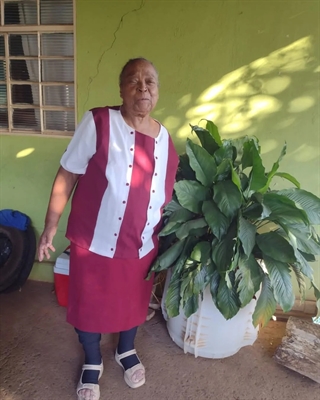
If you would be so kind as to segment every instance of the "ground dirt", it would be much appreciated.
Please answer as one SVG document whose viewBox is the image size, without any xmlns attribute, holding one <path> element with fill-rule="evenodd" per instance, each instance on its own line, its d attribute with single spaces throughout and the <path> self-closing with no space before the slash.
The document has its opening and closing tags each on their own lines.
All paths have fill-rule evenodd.
<svg viewBox="0 0 320 400">
<path fill-rule="evenodd" d="M 271 321 L 266 328 L 262 329 L 254 345 L 245 347 L 233 356 L 222 359 L 213 359 L 197 358 L 190 354 L 184 354 L 169 337 L 161 313 L 157 311 L 156 316 L 139 329 L 136 341 L 136 347 L 140 357 L 146 368 L 147 380 L 144 386 L 135 390 L 128 388 L 123 379 L 122 371 L 113 358 L 113 351 L 117 339 L 116 335 L 103 335 L 102 348 L 105 370 L 100 382 L 101 400 L 201 400 L 208 399 L 233 400 L 320 400 L 320 385 L 276 363 L 272 357 L 285 332 L 285 322 Z M 0 295 L 1 326 L 0 335 L 0 400 L 76 400 L 75 389 L 83 360 L 82 352 L 73 328 L 65 322 L 65 310 L 57 304 L 52 284 L 27 281 L 21 291 Z"/>
</svg>

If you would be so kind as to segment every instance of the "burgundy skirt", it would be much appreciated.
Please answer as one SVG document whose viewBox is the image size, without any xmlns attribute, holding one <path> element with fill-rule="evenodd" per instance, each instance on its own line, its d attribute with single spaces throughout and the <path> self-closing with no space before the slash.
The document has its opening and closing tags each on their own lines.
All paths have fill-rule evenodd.
<svg viewBox="0 0 320 400">
<path fill-rule="evenodd" d="M 124 331 L 140 325 L 146 320 L 153 284 L 153 276 L 148 282 L 145 279 L 158 250 L 153 250 L 142 259 L 113 259 L 93 253 L 72 243 L 70 251 L 69 294 L 67 313 L 67 321 L 75 327 L 83 331 L 101 333 L 110 333 Z"/>
</svg>

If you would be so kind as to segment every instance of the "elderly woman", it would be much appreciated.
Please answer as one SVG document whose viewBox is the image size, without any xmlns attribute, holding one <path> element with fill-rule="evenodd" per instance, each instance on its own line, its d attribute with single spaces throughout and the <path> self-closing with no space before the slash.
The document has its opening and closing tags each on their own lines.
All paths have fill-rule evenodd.
<svg viewBox="0 0 320 400">
<path fill-rule="evenodd" d="M 145 370 L 136 353 L 134 342 L 138 326 L 145 321 L 153 282 L 145 280 L 149 268 L 157 253 L 158 242 L 157 237 L 161 222 L 162 209 L 171 199 L 178 159 L 171 139 L 166 128 L 149 115 L 158 101 L 158 74 L 152 63 L 144 58 L 129 60 L 123 68 L 120 77 L 121 106 L 95 108 L 85 114 L 61 160 L 61 164 L 54 182 L 45 221 L 45 227 L 40 239 L 38 253 L 40 261 L 50 257 L 49 250 L 55 251 L 52 242 L 58 226 L 58 221 L 75 186 L 66 235 L 71 242 L 70 257 L 69 301 L 67 311 L 67 321 L 74 326 L 85 353 L 85 360 L 77 390 L 78 400 L 98 400 L 100 396 L 98 381 L 104 371 L 100 347 L 101 333 L 121 332 L 114 358 L 124 371 L 124 381 L 133 389 L 145 384 Z"/>
</svg>

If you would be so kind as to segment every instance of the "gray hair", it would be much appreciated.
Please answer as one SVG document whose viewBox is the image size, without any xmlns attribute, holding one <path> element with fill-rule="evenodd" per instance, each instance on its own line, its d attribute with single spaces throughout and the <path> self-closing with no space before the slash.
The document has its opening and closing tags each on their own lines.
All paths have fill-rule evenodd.
<svg viewBox="0 0 320 400">
<path fill-rule="evenodd" d="M 158 72 L 153 63 L 147 59 L 142 57 L 138 57 L 138 58 L 129 59 L 123 67 L 120 73 L 119 78 L 119 85 L 121 85 L 122 84 L 126 69 L 133 64 L 134 64 L 137 62 L 146 62 L 150 64 L 155 69 L 157 76 L 159 76 Z"/>
</svg>

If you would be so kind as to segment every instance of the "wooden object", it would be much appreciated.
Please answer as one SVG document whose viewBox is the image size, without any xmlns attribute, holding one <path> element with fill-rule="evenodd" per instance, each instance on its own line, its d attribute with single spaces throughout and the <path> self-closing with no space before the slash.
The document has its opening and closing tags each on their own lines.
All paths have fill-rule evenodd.
<svg viewBox="0 0 320 400">
<path fill-rule="evenodd" d="M 307 318 L 311 319 L 317 314 L 317 310 L 316 301 L 314 300 L 306 300 L 302 303 L 298 298 L 294 303 L 293 307 L 292 308 L 289 312 L 284 313 L 280 306 L 278 305 L 274 314 L 277 320 L 280 320 L 287 321 L 291 316 L 294 317 L 306 319 Z"/>
<path fill-rule="evenodd" d="M 319 383 L 320 383 L 320 326 L 310 321 L 301 319 L 294 317 L 290 317 L 287 322 L 286 329 L 287 336 L 282 339 L 282 344 L 277 349 L 274 358 L 278 363 L 303 375 Z"/>
</svg>

